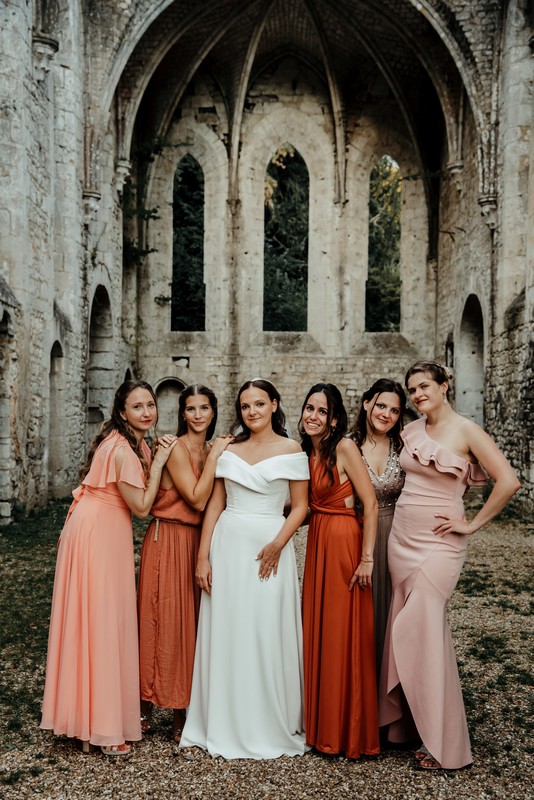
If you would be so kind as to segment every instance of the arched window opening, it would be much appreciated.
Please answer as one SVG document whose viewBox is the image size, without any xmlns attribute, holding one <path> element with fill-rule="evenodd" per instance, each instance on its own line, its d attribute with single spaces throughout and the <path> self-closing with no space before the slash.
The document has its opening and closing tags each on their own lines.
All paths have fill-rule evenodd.
<svg viewBox="0 0 534 800">
<path fill-rule="evenodd" d="M 482 426 L 484 421 L 484 329 L 481 305 L 476 295 L 472 294 L 467 298 L 462 317 L 460 328 L 460 335 L 455 354 L 456 376 L 456 407 L 459 413 L 468 417 Z"/>
<path fill-rule="evenodd" d="M 402 178 L 398 164 L 389 155 L 384 155 L 377 162 L 371 172 L 369 190 L 369 228 L 368 251 L 368 272 L 366 288 L 365 330 L 375 332 L 400 331 L 400 236 L 401 194 Z"/>
<path fill-rule="evenodd" d="M 158 403 L 158 420 L 157 429 L 159 436 L 165 433 L 176 434 L 178 427 L 178 404 L 179 398 L 185 386 L 184 382 L 174 379 L 168 379 L 161 382 L 156 389 L 156 396 Z"/>
<path fill-rule="evenodd" d="M 113 329 L 110 302 L 107 290 L 102 286 L 98 286 L 95 293 L 91 310 L 89 340 L 88 381 L 87 386 L 87 417 L 89 442 L 95 436 L 102 421 L 107 418 L 113 397 L 115 380 L 115 367 L 113 347 Z"/>
<path fill-rule="evenodd" d="M 10 521 L 13 496 L 12 491 L 11 472 L 13 468 L 11 443 L 12 411 L 12 405 L 15 401 L 16 393 L 12 384 L 12 371 L 11 367 L 13 351 L 13 337 L 11 331 L 11 318 L 6 310 L 2 313 L 2 305 L 0 308 L 0 447 L 1 457 L 0 462 L 0 526 Z"/>
<path fill-rule="evenodd" d="M 263 331 L 307 331 L 308 275 L 309 184 L 309 173 L 304 161 L 296 149 L 288 142 L 278 148 L 269 162 L 265 176 L 264 203 L 264 278 Z"/>
<path fill-rule="evenodd" d="M 51 496 L 65 496 L 65 477 L 63 473 L 65 466 L 65 458 L 66 450 L 64 438 L 65 422 L 65 377 L 63 349 L 57 340 L 51 349 L 50 358 L 49 384 L 50 390 L 49 444 L 48 449 L 49 454 L 48 463 Z"/>
<path fill-rule="evenodd" d="M 173 259 L 171 321 L 171 331 L 205 331 L 204 235 L 204 177 L 201 167 L 191 155 L 186 155 L 179 163 L 174 176 L 173 203 Z"/>
</svg>

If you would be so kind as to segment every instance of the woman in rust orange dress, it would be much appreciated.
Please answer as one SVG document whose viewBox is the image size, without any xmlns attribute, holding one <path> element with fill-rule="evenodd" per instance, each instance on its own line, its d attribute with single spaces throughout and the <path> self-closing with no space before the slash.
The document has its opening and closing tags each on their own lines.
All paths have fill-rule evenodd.
<svg viewBox="0 0 534 800">
<path fill-rule="evenodd" d="M 356 444 L 345 436 L 347 431 L 347 416 L 339 390 L 333 384 L 319 383 L 311 388 L 304 402 L 299 426 L 302 437 L 302 445 L 310 460 L 310 519 L 303 584 L 303 616 L 305 727 L 307 743 L 324 754 L 342 754 L 351 759 L 380 753 L 379 743 L 372 593 L 373 552 L 377 523 L 377 499 L 366 468 Z M 354 508 L 355 493 L 363 505 L 363 532 Z"/>
<path fill-rule="evenodd" d="M 179 420 L 177 445 L 163 472 L 158 493 L 151 511 L 153 518 L 147 530 L 142 547 L 138 593 L 140 653 L 141 727 L 145 733 L 150 729 L 153 705 L 174 710 L 173 737 L 178 744 L 185 719 L 185 709 L 189 704 L 200 597 L 200 591 L 195 582 L 195 571 L 203 512 L 212 491 L 217 460 L 233 437 L 220 437 L 210 445 L 208 441 L 214 433 L 217 419 L 217 400 L 213 392 L 205 386 L 193 385 L 185 389 L 179 398 Z"/>
</svg>

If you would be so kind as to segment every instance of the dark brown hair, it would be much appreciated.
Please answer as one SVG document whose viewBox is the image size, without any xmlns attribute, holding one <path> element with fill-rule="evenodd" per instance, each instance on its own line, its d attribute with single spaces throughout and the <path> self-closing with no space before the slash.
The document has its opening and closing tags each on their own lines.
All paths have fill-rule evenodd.
<svg viewBox="0 0 534 800">
<path fill-rule="evenodd" d="M 206 441 L 209 441 L 213 436 L 216 427 L 218 414 L 218 405 L 217 398 L 212 390 L 201 384 L 194 384 L 186 387 L 182 392 L 179 398 L 179 415 L 177 435 L 179 437 L 187 433 L 188 427 L 185 418 L 185 411 L 186 401 L 193 396 L 203 395 L 207 397 L 213 413 L 213 418 L 206 432 Z"/>
<path fill-rule="evenodd" d="M 286 418 L 281 406 L 281 398 L 279 393 L 275 387 L 270 381 L 259 378 L 255 378 L 244 383 L 239 390 L 235 404 L 236 419 L 232 427 L 232 433 L 237 432 L 235 436 L 234 442 L 237 443 L 250 439 L 250 430 L 246 425 L 243 420 L 241 409 L 241 396 L 244 391 L 252 387 L 257 388 L 267 393 L 271 401 L 277 400 L 277 407 L 272 416 L 272 428 L 275 433 L 281 436 L 288 438 L 286 427 Z"/>
<path fill-rule="evenodd" d="M 402 387 L 398 382 L 385 378 L 381 378 L 376 381 L 368 390 L 363 393 L 355 422 L 350 432 L 351 437 L 360 448 L 368 436 L 367 421 L 368 423 L 368 413 L 364 407 L 364 402 L 369 402 L 377 395 L 376 402 L 380 394 L 387 392 L 396 394 L 399 398 L 400 412 L 399 418 L 389 433 L 390 438 L 392 439 L 395 450 L 398 454 L 402 448 L 402 440 L 400 435 L 403 428 L 403 420 L 406 409 L 406 396 Z M 374 429 L 371 421 L 369 419 L 369 426 L 372 434 Z"/>
<path fill-rule="evenodd" d="M 126 380 L 116 391 L 111 411 L 111 418 L 103 422 L 98 433 L 91 444 L 87 460 L 80 472 L 80 480 L 83 481 L 90 469 L 94 455 L 99 445 L 111 432 L 116 431 L 124 437 L 141 462 L 145 479 L 149 479 L 150 469 L 143 454 L 141 443 L 137 441 L 127 421 L 120 414 L 124 412 L 126 400 L 132 391 L 139 389 L 145 389 L 150 393 L 157 407 L 157 402 L 155 394 L 151 386 L 147 382 L 139 380 Z"/>
<path fill-rule="evenodd" d="M 301 411 L 301 418 L 299 422 L 299 431 L 303 449 L 309 457 L 313 449 L 311 438 L 305 431 L 302 425 L 302 416 L 309 399 L 313 394 L 323 392 L 327 401 L 327 430 L 320 443 L 320 455 L 325 464 L 331 483 L 333 482 L 333 469 L 336 464 L 336 447 L 346 434 L 348 425 L 348 419 L 341 394 L 337 386 L 330 383 L 317 383 L 311 387 L 306 396 Z M 337 421 L 335 426 L 331 425 L 334 417 Z"/>
</svg>

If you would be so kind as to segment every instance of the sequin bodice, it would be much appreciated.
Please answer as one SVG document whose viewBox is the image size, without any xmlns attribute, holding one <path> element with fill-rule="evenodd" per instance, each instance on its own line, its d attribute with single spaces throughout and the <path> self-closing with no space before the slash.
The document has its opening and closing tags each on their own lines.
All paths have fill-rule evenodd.
<svg viewBox="0 0 534 800">
<path fill-rule="evenodd" d="M 389 453 L 385 468 L 382 474 L 378 477 L 373 470 L 362 452 L 362 457 L 369 473 L 377 498 L 379 508 L 384 508 L 393 507 L 402 490 L 405 478 L 405 474 L 401 468 L 398 454 L 393 445 L 393 441 L 390 441 Z"/>
</svg>

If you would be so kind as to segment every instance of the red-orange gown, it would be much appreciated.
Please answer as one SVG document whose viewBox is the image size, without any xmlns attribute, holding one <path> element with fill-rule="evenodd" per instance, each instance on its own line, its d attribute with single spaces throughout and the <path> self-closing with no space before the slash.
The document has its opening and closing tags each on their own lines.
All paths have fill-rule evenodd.
<svg viewBox="0 0 534 800">
<path fill-rule="evenodd" d="M 345 500 L 355 492 L 350 481 L 340 483 L 336 466 L 333 485 L 329 485 L 329 476 L 323 463 L 312 458 L 310 462 L 310 506 L 312 513 L 309 526 L 303 584 L 303 625 L 305 730 L 307 743 L 325 754 L 342 754 L 351 759 L 380 753 L 379 740 L 372 592 L 355 587 L 349 592 L 349 582 L 361 559 L 362 530 L 354 509 L 346 507 Z"/>
<path fill-rule="evenodd" d="M 154 518 L 147 529 L 142 548 L 138 591 L 141 698 L 163 708 L 185 708 L 189 705 L 201 592 L 195 581 L 195 570 L 199 544 L 202 513 L 194 509 L 181 497 L 173 485 L 168 489 L 160 487 L 151 512 Z M 191 461 L 197 479 L 201 475 Z"/>
</svg>

